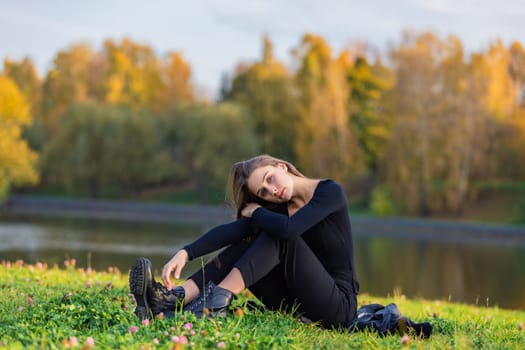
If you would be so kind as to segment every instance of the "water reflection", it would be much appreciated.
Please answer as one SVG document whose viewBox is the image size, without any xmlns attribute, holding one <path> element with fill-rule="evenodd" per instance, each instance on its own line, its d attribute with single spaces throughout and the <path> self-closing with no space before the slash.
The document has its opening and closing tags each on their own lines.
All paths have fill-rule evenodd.
<svg viewBox="0 0 525 350">
<path fill-rule="evenodd" d="M 188 225 L 175 225 L 132 223 L 117 223 L 108 221 L 67 219 L 59 220 L 47 220 L 39 219 L 30 221 L 0 221 L 0 259 L 9 260 L 23 259 L 29 262 L 45 261 L 49 264 L 61 264 L 67 258 L 76 258 L 78 266 L 90 266 L 96 269 L 103 269 L 109 266 L 115 266 L 126 272 L 136 256 L 149 256 L 157 270 L 179 249 L 207 230 L 208 226 Z M 193 264 L 188 264 L 190 270 Z"/>
<path fill-rule="evenodd" d="M 525 276 L 522 269 L 525 264 L 525 249 L 521 247 L 495 246 L 451 243 L 440 243 L 359 236 L 355 238 L 357 267 L 360 281 L 364 291 L 379 295 L 392 295 L 396 289 L 410 297 L 422 297 L 432 299 L 444 299 L 475 304 L 525 309 Z"/>
<path fill-rule="evenodd" d="M 392 295 L 396 289 L 410 297 L 422 297 L 430 299 L 448 299 L 466 303 L 525 309 L 525 274 L 521 271 L 525 263 L 525 247 L 520 247 L 467 244 L 375 237 L 361 233 L 355 236 L 356 263 L 363 292 L 382 296 Z M 158 272 L 163 265 L 177 250 L 207 230 L 207 226 L 161 224 L 116 223 L 100 221 L 66 220 L 4 220 L 0 224 L 0 259 L 9 260 L 23 259 L 29 262 L 45 261 L 49 264 L 61 264 L 65 258 L 76 258 L 78 266 L 91 266 L 96 269 L 102 269 L 108 266 L 117 266 L 125 273 L 136 256 L 149 256 Z M 189 273 L 199 267 L 201 262 L 197 260 L 190 263 L 184 272 Z"/>
</svg>

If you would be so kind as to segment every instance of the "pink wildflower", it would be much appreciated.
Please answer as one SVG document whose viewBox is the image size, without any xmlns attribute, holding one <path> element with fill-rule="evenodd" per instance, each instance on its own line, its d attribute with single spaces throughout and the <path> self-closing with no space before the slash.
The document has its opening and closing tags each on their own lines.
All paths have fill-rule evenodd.
<svg viewBox="0 0 525 350">
<path fill-rule="evenodd" d="M 20 312 L 24 311 L 24 307 L 23 306 L 19 306 L 18 308 L 18 312 Z"/>
<path fill-rule="evenodd" d="M 193 324 L 190 322 L 187 323 L 183 325 L 183 329 L 189 330 L 193 328 Z"/>
<path fill-rule="evenodd" d="M 91 348 L 95 347 L 95 342 L 93 338 L 92 337 L 88 337 L 85 342 L 85 344 L 87 348 Z"/>
<path fill-rule="evenodd" d="M 186 336 L 184 335 L 180 335 L 180 343 L 183 344 L 187 344 L 188 342 L 188 340 Z"/>
<path fill-rule="evenodd" d="M 88 288 L 91 288 L 92 286 L 92 281 L 90 280 L 88 280 L 85 285 L 87 289 Z"/>
<path fill-rule="evenodd" d="M 132 326 L 130 327 L 129 328 L 129 333 L 136 333 L 138 331 L 138 327 L 136 326 Z"/>
<path fill-rule="evenodd" d="M 222 341 L 217 344 L 217 348 L 225 348 L 226 344 L 225 346 L 225 342 Z"/>
<path fill-rule="evenodd" d="M 196 334 L 195 330 L 191 329 L 189 333 L 190 336 L 194 336 Z"/>
<path fill-rule="evenodd" d="M 79 345 L 78 339 L 74 336 L 71 336 L 69 339 L 69 344 L 73 347 L 75 347 Z"/>
<path fill-rule="evenodd" d="M 149 319 L 143 319 L 142 321 L 142 325 L 147 326 L 150 324 L 150 323 Z"/>
<path fill-rule="evenodd" d="M 156 338 L 154 338 L 152 342 L 154 343 L 152 344 L 158 345 L 159 344 L 159 340 Z"/>
<path fill-rule="evenodd" d="M 409 335 L 404 335 L 400 340 L 401 344 L 404 346 L 408 346 L 410 340 L 408 336 Z"/>
<path fill-rule="evenodd" d="M 178 343 L 180 342 L 180 338 L 179 337 L 175 335 L 176 336 L 172 336 L 171 340 L 173 341 L 171 342 Z"/>
</svg>

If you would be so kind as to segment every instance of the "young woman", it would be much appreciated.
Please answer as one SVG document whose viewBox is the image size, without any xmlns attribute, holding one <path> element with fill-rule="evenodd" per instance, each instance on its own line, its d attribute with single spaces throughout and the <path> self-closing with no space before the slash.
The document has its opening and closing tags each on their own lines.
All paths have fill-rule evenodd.
<svg viewBox="0 0 525 350">
<path fill-rule="evenodd" d="M 212 316 L 225 314 L 233 298 L 246 287 L 270 310 L 296 310 L 303 316 L 325 327 L 347 328 L 355 318 L 359 288 L 355 272 L 352 235 L 346 199 L 341 186 L 334 181 L 309 178 L 300 173 L 291 163 L 266 155 L 261 155 L 233 165 L 230 176 L 230 186 L 231 196 L 237 210 L 237 220 L 214 228 L 176 253 L 163 268 L 162 277 L 163 285 L 155 281 L 149 259 L 137 258 L 130 271 L 130 288 L 137 301 L 136 315 L 141 318 L 148 317 L 161 312 L 172 313 L 179 308 L 202 316 L 203 310 L 208 310 Z M 187 261 L 223 248 L 227 247 L 180 286 L 173 288 L 171 275 L 178 279 Z"/>
</svg>

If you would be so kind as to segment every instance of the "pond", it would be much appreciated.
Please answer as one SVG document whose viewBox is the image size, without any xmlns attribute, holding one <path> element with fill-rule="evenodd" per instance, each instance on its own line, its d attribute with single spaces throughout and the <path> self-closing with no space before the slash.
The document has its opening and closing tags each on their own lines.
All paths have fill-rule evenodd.
<svg viewBox="0 0 525 350">
<path fill-rule="evenodd" d="M 440 299 L 473 304 L 525 309 L 525 245 L 476 244 L 471 242 L 423 240 L 378 236 L 371 232 L 355 231 L 354 236 L 356 264 L 362 292 L 380 296 L 391 296 L 398 292 L 409 297 L 421 297 L 429 299 Z M 107 221 L 71 219 L 18 219 L 0 218 L 0 260 L 13 260 L 22 259 L 30 263 L 44 261 L 51 265 L 55 263 L 62 265 L 66 258 L 75 258 L 78 266 L 90 266 L 98 270 L 114 265 L 125 274 L 136 256 L 146 256 L 151 259 L 157 274 L 168 259 L 180 248 L 206 231 L 210 227 L 203 225 L 157 224 L 147 223 L 119 223 Z M 185 270 L 186 275 L 200 266 L 200 260 L 196 259 L 188 264 Z"/>
</svg>

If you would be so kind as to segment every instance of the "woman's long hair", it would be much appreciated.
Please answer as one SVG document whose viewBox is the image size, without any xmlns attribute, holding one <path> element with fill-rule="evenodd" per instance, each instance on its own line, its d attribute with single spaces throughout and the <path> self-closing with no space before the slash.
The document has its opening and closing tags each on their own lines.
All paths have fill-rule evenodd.
<svg viewBox="0 0 525 350">
<path fill-rule="evenodd" d="M 276 166 L 280 163 L 286 164 L 288 172 L 296 176 L 305 177 L 294 165 L 289 162 L 267 155 L 260 155 L 247 160 L 238 162 L 233 165 L 230 172 L 228 184 L 228 198 L 230 202 L 236 209 L 237 218 L 241 218 L 241 212 L 247 203 L 254 202 L 266 207 L 274 206 L 275 204 L 263 200 L 251 193 L 248 188 L 247 183 L 249 177 L 253 172 L 256 169 L 263 166 Z"/>
</svg>

